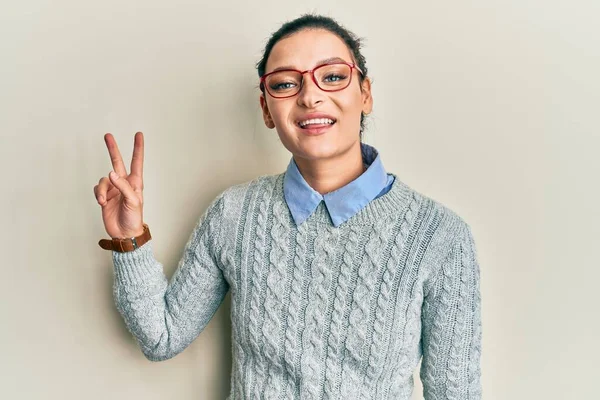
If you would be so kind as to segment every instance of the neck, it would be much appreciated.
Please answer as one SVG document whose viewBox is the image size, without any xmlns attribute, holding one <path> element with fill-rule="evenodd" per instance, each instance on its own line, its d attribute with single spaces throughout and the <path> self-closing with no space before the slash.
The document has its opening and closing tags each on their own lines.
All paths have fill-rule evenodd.
<svg viewBox="0 0 600 400">
<path fill-rule="evenodd" d="M 349 150 L 333 158 L 326 159 L 310 160 L 294 156 L 294 160 L 301 174 L 310 187 L 322 195 L 336 190 L 346 185 L 356 179 L 366 170 L 363 163 L 360 141 L 358 141 Z"/>
</svg>

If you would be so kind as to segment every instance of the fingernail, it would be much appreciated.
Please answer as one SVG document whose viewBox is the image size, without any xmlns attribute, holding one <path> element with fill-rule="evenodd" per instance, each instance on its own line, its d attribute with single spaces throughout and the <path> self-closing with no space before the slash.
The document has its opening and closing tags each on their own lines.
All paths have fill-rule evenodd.
<svg viewBox="0 0 600 400">
<path fill-rule="evenodd" d="M 104 202 L 104 197 L 103 196 L 99 196 L 98 200 L 99 200 L 100 203 Z"/>
<path fill-rule="evenodd" d="M 114 171 L 110 171 L 110 176 L 115 180 L 119 178 L 119 177 Z"/>
</svg>

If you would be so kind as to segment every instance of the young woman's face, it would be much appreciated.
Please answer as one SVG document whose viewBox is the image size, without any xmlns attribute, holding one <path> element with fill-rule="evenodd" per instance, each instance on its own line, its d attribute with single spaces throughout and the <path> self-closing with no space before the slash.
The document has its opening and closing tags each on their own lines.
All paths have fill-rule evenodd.
<svg viewBox="0 0 600 400">
<path fill-rule="evenodd" d="M 309 72 L 303 75 L 303 86 L 299 93 L 290 98 L 273 98 L 269 93 L 261 94 L 260 99 L 264 120 L 267 127 L 276 129 L 283 145 L 295 156 L 310 160 L 333 158 L 348 151 L 360 141 L 360 124 L 361 112 L 370 113 L 372 108 L 372 101 L 369 78 L 364 79 L 361 87 L 359 72 L 353 68 L 350 86 L 340 91 L 326 92 L 316 86 Z M 326 30 L 315 30 L 311 29 L 298 32 L 287 38 L 281 40 L 273 47 L 266 64 L 265 74 L 276 68 L 286 66 L 302 71 L 313 69 L 324 60 L 336 57 L 353 64 L 350 50 L 338 36 Z M 298 124 L 308 118 L 310 113 L 324 113 L 336 122 L 319 134 L 312 134 Z"/>
</svg>

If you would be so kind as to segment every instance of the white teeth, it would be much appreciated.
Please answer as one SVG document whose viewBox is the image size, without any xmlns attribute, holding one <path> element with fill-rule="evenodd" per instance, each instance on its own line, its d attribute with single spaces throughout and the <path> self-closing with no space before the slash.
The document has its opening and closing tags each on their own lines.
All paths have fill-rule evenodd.
<svg viewBox="0 0 600 400">
<path fill-rule="evenodd" d="M 321 118 L 317 119 L 311 119 L 304 121 L 302 121 L 298 124 L 302 127 L 303 127 L 310 124 L 332 124 L 335 122 L 331 119 L 325 118 Z"/>
</svg>

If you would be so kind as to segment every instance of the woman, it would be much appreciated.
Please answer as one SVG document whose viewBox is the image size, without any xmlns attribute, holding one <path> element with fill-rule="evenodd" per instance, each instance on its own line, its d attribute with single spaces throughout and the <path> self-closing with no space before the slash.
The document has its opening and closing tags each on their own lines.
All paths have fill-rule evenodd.
<svg viewBox="0 0 600 400">
<path fill-rule="evenodd" d="M 285 172 L 230 187 L 217 196 L 196 224 L 171 282 L 166 279 L 162 266 L 153 256 L 152 243 L 142 217 L 143 135 L 137 132 L 130 176 L 126 171 L 113 137 L 105 136 L 115 171 L 94 187 L 108 234 L 115 239 L 100 245 L 113 250 L 115 303 L 146 357 L 154 361 L 169 359 L 184 350 L 204 329 L 230 289 L 233 356 L 230 399 L 284 398 L 377 399 L 409 399 L 413 388 L 413 372 L 423 356 L 421 371 L 425 399 L 477 399 L 481 398 L 480 367 L 481 322 L 480 315 L 479 267 L 470 226 L 453 211 L 404 184 L 396 174 L 386 172 L 376 149 L 361 142 L 364 118 L 372 109 L 371 86 L 358 38 L 328 17 L 306 15 L 283 25 L 270 39 L 258 67 L 261 93 L 259 97 L 266 126 L 276 130 L 283 144 L 293 155 Z M 121 241 L 130 247 L 116 248 L 119 238 L 141 237 L 137 247 L 129 238 Z"/>
</svg>

